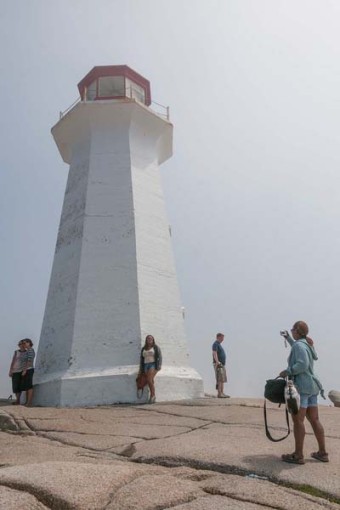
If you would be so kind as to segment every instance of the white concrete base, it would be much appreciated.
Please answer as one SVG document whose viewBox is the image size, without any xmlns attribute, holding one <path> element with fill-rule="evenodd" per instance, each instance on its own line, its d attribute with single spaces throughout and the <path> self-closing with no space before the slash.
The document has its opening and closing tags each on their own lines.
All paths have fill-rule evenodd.
<svg viewBox="0 0 340 510">
<path fill-rule="evenodd" d="M 137 399 L 136 381 L 138 366 L 134 365 L 104 370 L 97 372 L 76 374 L 68 373 L 60 374 L 40 380 L 34 385 L 34 405 L 43 406 L 76 407 L 106 405 L 125 403 L 145 403 L 148 398 L 148 388 L 145 388 L 141 399 Z M 189 367 L 175 367 L 163 366 L 161 371 L 156 375 L 155 382 L 157 402 L 199 398 L 204 396 L 203 383 L 201 378 L 195 370 Z"/>
</svg>

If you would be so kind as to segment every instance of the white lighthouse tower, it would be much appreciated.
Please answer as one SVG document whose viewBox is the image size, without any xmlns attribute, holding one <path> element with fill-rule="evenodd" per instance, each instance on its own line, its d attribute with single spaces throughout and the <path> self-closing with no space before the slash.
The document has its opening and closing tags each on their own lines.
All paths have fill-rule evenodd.
<svg viewBox="0 0 340 510">
<path fill-rule="evenodd" d="M 160 181 L 159 165 L 172 156 L 172 124 L 151 109 L 150 82 L 126 66 L 99 66 L 92 69 L 79 84 L 80 101 L 63 115 L 51 131 L 64 162 L 70 165 L 40 341 L 36 367 L 35 403 L 41 405 L 76 406 L 136 402 L 135 380 L 138 368 L 141 347 L 147 334 L 152 334 L 162 351 L 163 365 L 155 380 L 157 401 L 193 398 L 203 395 L 203 383 L 198 373 L 190 367 L 181 305 L 168 225 Z"/>
</svg>

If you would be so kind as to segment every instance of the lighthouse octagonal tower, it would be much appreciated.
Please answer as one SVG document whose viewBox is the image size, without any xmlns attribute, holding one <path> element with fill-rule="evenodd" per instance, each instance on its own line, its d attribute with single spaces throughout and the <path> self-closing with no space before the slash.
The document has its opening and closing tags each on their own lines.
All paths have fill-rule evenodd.
<svg viewBox="0 0 340 510">
<path fill-rule="evenodd" d="M 149 82 L 126 66 L 101 66 L 93 69 L 79 84 L 81 101 L 68 111 L 51 130 L 64 162 L 70 165 L 40 341 L 36 367 L 35 404 L 42 405 L 83 406 L 136 401 L 136 378 L 141 347 L 147 334 L 153 334 L 162 351 L 163 365 L 156 378 L 157 401 L 193 398 L 203 396 L 203 383 L 198 373 L 190 367 L 178 286 L 160 180 L 159 165 L 172 155 L 172 124 L 149 108 L 151 101 Z"/>
</svg>

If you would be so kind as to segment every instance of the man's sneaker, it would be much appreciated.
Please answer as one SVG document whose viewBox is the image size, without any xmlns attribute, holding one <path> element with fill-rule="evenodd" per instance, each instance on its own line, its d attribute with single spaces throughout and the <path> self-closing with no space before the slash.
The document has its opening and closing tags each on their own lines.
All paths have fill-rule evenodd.
<svg viewBox="0 0 340 510">
<path fill-rule="evenodd" d="M 218 394 L 218 398 L 230 398 L 230 396 L 223 393 L 219 395 Z"/>
</svg>

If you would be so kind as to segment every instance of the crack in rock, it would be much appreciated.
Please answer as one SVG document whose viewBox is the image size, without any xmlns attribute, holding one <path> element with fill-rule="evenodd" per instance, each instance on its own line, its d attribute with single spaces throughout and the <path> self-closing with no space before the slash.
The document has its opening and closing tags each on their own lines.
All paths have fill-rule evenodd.
<svg viewBox="0 0 340 510">
<path fill-rule="evenodd" d="M 69 505 L 65 500 L 54 495 L 52 496 L 46 491 L 37 489 L 26 483 L 10 482 L 1 482 L 0 486 L 8 487 L 8 488 L 29 494 L 50 510 L 74 510 L 74 507 Z"/>
</svg>

